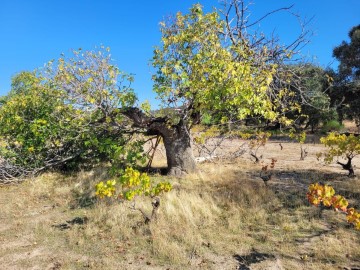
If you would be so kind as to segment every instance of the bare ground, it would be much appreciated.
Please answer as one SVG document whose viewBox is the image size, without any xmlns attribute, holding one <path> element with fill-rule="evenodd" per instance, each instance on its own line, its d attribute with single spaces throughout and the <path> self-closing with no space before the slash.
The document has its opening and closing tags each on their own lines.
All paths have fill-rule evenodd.
<svg viewBox="0 0 360 270">
<path fill-rule="evenodd" d="M 102 168 L 67 176 L 49 173 L 17 185 L 0 187 L 0 269 L 219 269 L 360 269 L 360 233 L 346 223 L 344 215 L 325 209 L 319 217 L 320 209 L 309 205 L 304 196 L 309 184 L 320 181 L 333 185 L 336 191 L 348 198 L 353 207 L 360 209 L 360 177 L 349 179 L 339 165 L 334 164 L 326 165 L 316 159 L 316 153 L 323 150 L 322 146 L 312 143 L 306 144 L 308 155 L 305 160 L 300 161 L 300 144 L 273 140 L 258 151 L 263 158 L 260 164 L 255 164 L 247 153 L 234 160 L 215 159 L 211 162 L 199 165 L 200 172 L 183 179 L 170 179 L 174 187 L 173 191 L 163 196 L 158 220 L 148 225 L 143 224 L 141 215 L 131 210 L 126 203 L 94 200 L 94 183 L 108 178 Z M 269 163 L 272 158 L 277 159 L 273 177 L 267 188 L 259 176 L 262 165 Z M 220 153 L 234 151 L 245 142 L 238 140 L 228 140 Z M 165 166 L 164 156 L 158 152 L 154 166 Z M 150 211 L 149 200 L 139 199 L 137 204 Z M 355 157 L 355 173 L 360 174 L 360 157 Z M 168 178 L 155 174 L 154 180 Z M 279 142 L 284 146 L 280 151 Z"/>
</svg>

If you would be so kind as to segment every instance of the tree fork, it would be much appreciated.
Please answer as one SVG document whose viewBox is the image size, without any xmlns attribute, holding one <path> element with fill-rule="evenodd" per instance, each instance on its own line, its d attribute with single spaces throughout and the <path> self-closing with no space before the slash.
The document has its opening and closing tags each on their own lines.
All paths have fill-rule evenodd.
<svg viewBox="0 0 360 270">
<path fill-rule="evenodd" d="M 191 145 L 191 135 L 185 122 L 181 119 L 178 124 L 171 126 L 167 123 L 168 119 L 164 117 L 154 117 L 146 115 L 144 112 L 137 108 L 127 108 L 120 113 L 132 120 L 134 127 L 142 128 L 145 129 L 147 135 L 157 135 L 161 136 L 164 142 L 166 153 L 168 168 L 167 174 L 181 177 L 189 173 L 192 173 L 196 171 L 196 164 Z"/>
</svg>

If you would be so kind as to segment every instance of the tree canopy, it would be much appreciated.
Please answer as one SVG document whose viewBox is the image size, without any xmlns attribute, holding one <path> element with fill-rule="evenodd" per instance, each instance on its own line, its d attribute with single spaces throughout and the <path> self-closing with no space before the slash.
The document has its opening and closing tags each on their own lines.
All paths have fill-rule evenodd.
<svg viewBox="0 0 360 270">
<path fill-rule="evenodd" d="M 333 56 L 340 62 L 338 72 L 341 78 L 347 81 L 354 81 L 360 79 L 360 60 L 359 56 L 360 40 L 360 24 L 352 28 L 349 32 L 348 36 L 350 40 L 350 42 L 343 41 L 342 44 L 333 49 Z"/>
<path fill-rule="evenodd" d="M 200 5 L 195 5 L 190 9 L 190 13 L 185 15 L 180 13 L 176 15 L 175 21 L 161 24 L 162 40 L 162 46 L 155 50 L 153 64 L 157 69 L 157 73 L 154 77 L 155 85 L 155 90 L 162 99 L 165 104 L 172 105 L 176 107 L 185 107 L 189 111 L 200 113 L 205 112 L 226 118 L 244 118 L 253 113 L 261 115 L 268 119 L 272 119 L 276 117 L 273 104 L 267 94 L 268 87 L 271 82 L 276 68 L 275 64 L 259 60 L 257 52 L 250 47 L 245 40 L 240 40 L 235 44 L 230 43 L 224 34 L 224 22 L 220 20 L 219 14 L 215 12 L 204 14 Z"/>
<path fill-rule="evenodd" d="M 333 73 L 334 79 L 334 86 L 330 94 L 331 97 L 334 104 L 339 104 L 338 109 L 341 118 L 347 117 L 356 121 L 357 126 L 360 127 L 360 24 L 352 28 L 349 33 L 350 42 L 343 41 L 342 43 L 333 50 L 333 55 L 339 62 L 339 66 L 337 72 Z"/>
</svg>

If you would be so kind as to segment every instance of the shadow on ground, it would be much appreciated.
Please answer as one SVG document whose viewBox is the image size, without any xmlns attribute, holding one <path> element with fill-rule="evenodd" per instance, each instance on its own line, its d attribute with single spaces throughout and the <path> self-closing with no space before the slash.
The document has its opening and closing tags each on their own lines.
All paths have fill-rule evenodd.
<svg viewBox="0 0 360 270">
<path fill-rule="evenodd" d="M 64 223 L 63 223 L 52 225 L 52 227 L 62 230 L 71 229 L 72 226 L 75 225 L 84 225 L 88 222 L 88 218 L 86 217 L 76 217 L 71 220 L 69 220 Z"/>
<path fill-rule="evenodd" d="M 258 252 L 254 250 L 249 254 L 244 256 L 237 254 L 236 254 L 232 257 L 237 260 L 239 264 L 238 268 L 236 269 L 241 270 L 251 270 L 250 265 L 256 263 L 269 259 L 274 259 L 275 257 L 274 255 L 263 253 Z"/>
</svg>

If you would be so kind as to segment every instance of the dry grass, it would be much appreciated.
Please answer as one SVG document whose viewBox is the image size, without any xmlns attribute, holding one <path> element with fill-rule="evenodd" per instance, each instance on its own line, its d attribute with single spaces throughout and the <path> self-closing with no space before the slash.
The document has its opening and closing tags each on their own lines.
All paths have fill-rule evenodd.
<svg viewBox="0 0 360 270">
<path fill-rule="evenodd" d="M 359 233 L 347 224 L 342 214 L 326 210 L 319 219 L 319 208 L 309 206 L 305 198 L 306 188 L 309 183 L 321 180 L 333 185 L 338 192 L 346 196 L 355 207 L 360 208 L 360 193 L 359 178 L 348 179 L 338 166 L 323 166 L 314 158 L 319 145 L 309 145 L 309 156 L 303 161 L 299 161 L 299 145 L 283 142 L 284 148 L 281 152 L 277 142 L 270 142 L 263 151 L 265 163 L 273 157 L 278 159 L 274 177 L 267 188 L 259 177 L 260 165 L 255 165 L 245 156 L 231 163 L 222 162 L 201 164 L 199 173 L 180 180 L 171 179 L 175 189 L 162 197 L 159 216 L 157 220 L 145 225 L 139 212 L 131 210 L 128 203 L 94 200 L 94 183 L 107 178 L 105 170 L 100 168 L 90 172 L 82 172 L 70 177 L 48 173 L 17 186 L 4 186 L 0 188 L 0 269 L 7 269 L 343 269 L 347 267 L 360 267 Z M 138 198 L 136 204 L 147 211 L 151 211 L 150 200 Z M 156 164 L 164 164 L 163 159 L 159 156 Z M 355 163 L 359 167 L 360 161 L 356 158 Z"/>
</svg>

